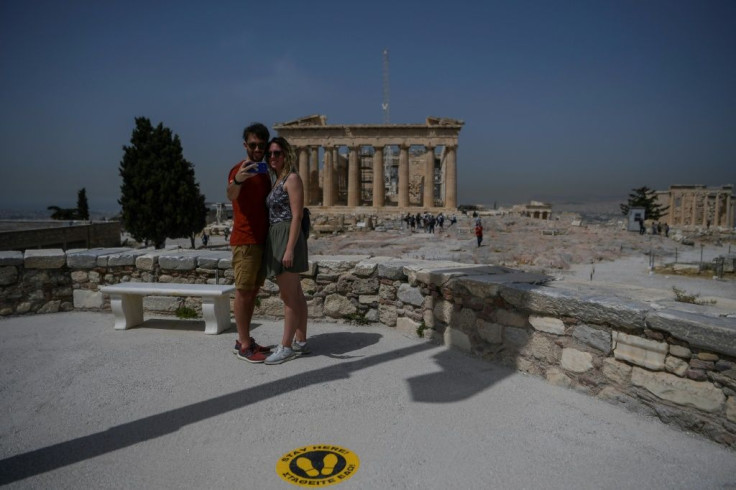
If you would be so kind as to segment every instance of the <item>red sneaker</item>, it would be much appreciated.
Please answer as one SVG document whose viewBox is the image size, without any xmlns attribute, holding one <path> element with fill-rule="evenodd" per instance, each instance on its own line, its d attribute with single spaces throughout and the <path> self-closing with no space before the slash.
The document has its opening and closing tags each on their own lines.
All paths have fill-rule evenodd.
<svg viewBox="0 0 736 490">
<path fill-rule="evenodd" d="M 262 346 L 256 343 L 256 341 L 250 336 L 251 345 L 257 352 L 266 353 L 270 353 L 272 349 L 270 347 Z M 233 353 L 237 355 L 240 351 L 242 349 L 242 345 L 240 341 L 236 339 L 235 345 L 233 349 Z"/>
<path fill-rule="evenodd" d="M 263 363 L 267 357 L 264 353 L 257 351 L 252 345 L 250 348 L 238 351 L 237 358 L 251 363 Z"/>
</svg>

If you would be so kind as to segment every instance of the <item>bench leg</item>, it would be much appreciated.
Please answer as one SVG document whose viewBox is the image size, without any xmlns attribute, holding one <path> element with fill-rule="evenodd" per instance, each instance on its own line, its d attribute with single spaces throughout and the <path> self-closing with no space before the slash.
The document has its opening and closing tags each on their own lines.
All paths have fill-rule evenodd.
<svg viewBox="0 0 736 490">
<path fill-rule="evenodd" d="M 205 321 L 205 334 L 218 334 L 230 327 L 230 311 L 229 296 L 221 296 L 219 297 L 203 297 L 202 302 L 202 307 L 203 317 Z"/>
<path fill-rule="evenodd" d="M 139 325 L 143 322 L 143 297 L 138 295 L 120 294 L 112 294 L 110 299 L 112 311 L 114 315 L 115 325 L 114 329 L 123 330 Z"/>
</svg>

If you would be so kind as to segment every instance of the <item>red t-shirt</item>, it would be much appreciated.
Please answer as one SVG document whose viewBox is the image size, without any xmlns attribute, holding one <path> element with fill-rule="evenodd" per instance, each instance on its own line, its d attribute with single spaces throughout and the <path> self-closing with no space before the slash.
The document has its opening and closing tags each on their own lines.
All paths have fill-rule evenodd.
<svg viewBox="0 0 736 490">
<path fill-rule="evenodd" d="M 265 201 L 271 187 L 271 182 L 268 174 L 259 174 L 248 179 L 241 184 L 241 189 L 237 199 L 232 201 L 233 209 L 233 229 L 230 238 L 230 245 L 236 245 L 265 244 L 268 231 L 268 213 Z M 227 184 L 231 182 L 244 161 L 241 161 L 230 170 Z"/>
</svg>

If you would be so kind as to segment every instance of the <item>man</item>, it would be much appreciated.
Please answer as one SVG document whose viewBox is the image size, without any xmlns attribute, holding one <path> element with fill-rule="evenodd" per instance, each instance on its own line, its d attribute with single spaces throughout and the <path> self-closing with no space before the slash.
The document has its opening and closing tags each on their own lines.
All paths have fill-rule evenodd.
<svg viewBox="0 0 736 490">
<path fill-rule="evenodd" d="M 263 363 L 270 349 L 258 345 L 250 335 L 250 326 L 258 290 L 264 284 L 265 272 L 262 267 L 262 257 L 268 231 L 268 216 L 265 201 L 271 187 L 270 179 L 268 173 L 256 173 L 257 163 L 263 161 L 270 131 L 262 124 L 254 123 L 244 129 L 243 137 L 247 158 L 232 167 L 228 175 L 227 196 L 233 206 L 233 225 L 230 241 L 232 248 L 232 264 L 236 289 L 234 305 L 234 313 L 238 334 L 234 351 L 239 359 L 254 363 Z"/>
</svg>

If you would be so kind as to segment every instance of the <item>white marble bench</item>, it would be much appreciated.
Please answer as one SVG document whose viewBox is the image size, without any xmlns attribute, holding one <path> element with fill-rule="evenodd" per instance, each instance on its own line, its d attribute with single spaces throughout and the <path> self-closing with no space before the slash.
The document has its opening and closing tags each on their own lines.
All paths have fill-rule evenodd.
<svg viewBox="0 0 736 490">
<path fill-rule="evenodd" d="M 127 282 L 100 288 L 102 292 L 110 295 L 111 307 L 115 320 L 115 329 L 124 330 L 143 323 L 143 297 L 152 295 L 173 296 L 202 296 L 202 311 L 205 322 L 205 334 L 218 334 L 230 327 L 230 309 L 229 298 L 235 287 L 230 285 L 152 283 Z"/>
</svg>

